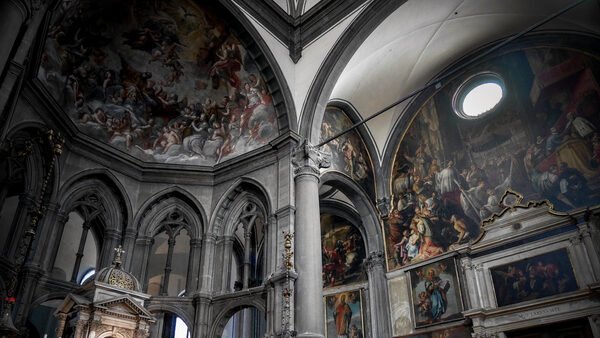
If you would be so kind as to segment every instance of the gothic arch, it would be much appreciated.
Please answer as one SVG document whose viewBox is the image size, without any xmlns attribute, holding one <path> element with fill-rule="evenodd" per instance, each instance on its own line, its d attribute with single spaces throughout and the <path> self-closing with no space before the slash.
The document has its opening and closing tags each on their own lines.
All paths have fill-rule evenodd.
<svg viewBox="0 0 600 338">
<path fill-rule="evenodd" d="M 126 189 L 115 175 L 109 170 L 105 168 L 93 168 L 95 169 L 90 169 L 79 172 L 67 179 L 62 186 L 63 186 L 60 191 L 60 196 L 65 196 L 66 190 L 77 182 L 90 178 L 96 177 L 104 181 L 117 194 L 117 198 L 121 200 L 124 204 L 122 222 L 123 226 L 122 229 L 126 229 L 130 226 L 133 212 L 131 201 Z"/>
<path fill-rule="evenodd" d="M 366 195 L 354 182 L 344 175 L 333 172 L 327 172 L 322 175 L 320 185 L 328 184 L 337 189 L 346 195 L 353 204 L 359 219 L 361 220 L 363 236 L 366 242 L 367 249 L 367 253 L 374 251 L 383 250 L 383 241 L 382 230 L 379 221 L 377 211 Z"/>
<path fill-rule="evenodd" d="M 25 191 L 39 192 L 46 173 L 45 167 L 48 159 L 44 159 L 43 155 L 46 150 L 40 149 L 40 144 L 36 142 L 33 142 L 32 153 L 27 156 L 25 160 L 27 171 L 25 179 Z M 25 133 L 30 138 L 36 137 L 44 131 L 48 129 L 46 125 L 36 122 L 24 122 L 14 126 L 6 136 L 5 140 L 10 140 L 18 136 L 19 133 Z M 60 184 L 60 163 L 57 158 L 54 164 L 52 184 L 52 190 L 48 196 L 54 201 L 58 193 Z"/>
<path fill-rule="evenodd" d="M 76 207 L 84 202 L 81 200 L 92 194 L 98 198 L 98 203 L 104 208 L 103 212 L 99 210 L 99 215 L 104 219 L 105 230 L 112 230 L 116 231 L 120 234 L 126 224 L 127 216 L 127 212 L 118 201 L 124 201 L 125 199 L 109 176 L 104 173 L 94 173 L 87 175 L 82 175 L 76 179 L 70 180 L 65 184 L 59 193 L 59 202 L 61 207 L 61 211 L 67 214 Z"/>
<path fill-rule="evenodd" d="M 138 227 L 138 235 L 151 237 L 156 234 L 161 221 L 170 213 L 177 210 L 181 212 L 188 222 L 190 235 L 191 239 L 202 239 L 205 215 L 201 206 L 192 195 L 178 187 L 174 187 L 164 190 L 156 194 L 147 200 L 142 206 L 134 222 Z"/>
<path fill-rule="evenodd" d="M 193 331 L 194 325 L 193 326 L 194 321 L 193 320 L 194 318 L 193 313 L 188 313 L 188 311 L 178 306 L 173 305 L 164 303 L 158 303 L 156 304 L 152 304 L 147 306 L 147 310 L 152 313 L 165 312 L 169 312 L 175 315 L 183 320 L 188 327 L 190 331 Z"/>
<path fill-rule="evenodd" d="M 386 17 L 406 1 L 375 1 L 367 6 L 350 25 L 340 37 L 328 54 L 318 71 L 307 94 L 300 117 L 299 133 L 304 137 L 314 144 L 319 142 L 321 124 L 324 111 L 332 91 L 340 75 L 356 50 L 364 41 Z"/>
<path fill-rule="evenodd" d="M 272 209 L 270 196 L 262 184 L 251 178 L 244 177 L 238 179 L 232 183 L 230 188 L 224 193 L 215 208 L 216 212 L 214 212 L 211 219 L 210 226 L 207 233 L 218 235 L 223 235 L 227 233 L 225 230 L 231 228 L 230 222 L 232 211 L 235 207 L 239 207 L 239 199 L 246 195 L 253 195 L 257 203 L 262 206 L 266 219 L 271 213 Z"/>
<path fill-rule="evenodd" d="M 221 337 L 223 330 L 227 324 L 228 320 L 237 312 L 244 309 L 253 307 L 257 309 L 263 313 L 266 313 L 266 306 L 265 301 L 257 296 L 252 297 L 230 302 L 234 304 L 228 304 L 221 310 L 217 314 L 212 321 L 212 326 L 209 330 L 209 334 L 208 337 Z"/>
</svg>

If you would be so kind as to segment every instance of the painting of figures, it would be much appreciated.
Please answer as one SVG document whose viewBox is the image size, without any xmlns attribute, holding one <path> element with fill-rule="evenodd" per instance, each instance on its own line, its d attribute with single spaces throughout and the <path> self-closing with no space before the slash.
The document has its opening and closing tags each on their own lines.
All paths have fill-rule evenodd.
<svg viewBox="0 0 600 338">
<path fill-rule="evenodd" d="M 254 62 L 236 37 L 230 32 L 228 23 L 215 20 L 224 16 L 223 10 L 215 2 L 186 0 L 124 1 L 61 0 L 54 13 L 47 37 L 37 77 L 52 96 L 83 133 L 145 161 L 203 165 L 211 165 L 264 145 L 278 135 L 277 117 L 270 94 Z"/>
<path fill-rule="evenodd" d="M 338 338 L 342 337 L 349 338 L 364 338 L 364 330 L 362 312 L 362 302 L 361 293 L 358 289 L 357 291 L 344 292 L 324 297 L 326 310 L 326 338 Z"/>
<path fill-rule="evenodd" d="M 498 306 L 503 306 L 550 296 L 577 290 L 577 284 L 569 258 L 566 249 L 560 250 L 536 256 L 505 265 L 494 267 L 490 269 L 494 286 L 495 293 Z"/>
<path fill-rule="evenodd" d="M 360 186 L 371 200 L 375 202 L 375 191 L 373 171 L 371 161 L 366 147 L 361 137 L 357 131 L 351 131 L 331 141 L 323 146 L 323 150 L 331 154 L 331 167 L 327 170 L 332 170 L 343 173 L 350 178 Z M 349 117 L 345 114 L 343 110 L 333 107 L 328 107 L 324 115 L 321 127 L 321 142 L 339 133 L 353 125 Z"/>
<path fill-rule="evenodd" d="M 599 204 L 600 198 L 600 93 L 599 76 L 600 62 L 583 53 L 571 50 L 540 48 L 532 48 L 505 53 L 482 63 L 442 87 L 421 105 L 402 137 L 396 153 L 390 183 L 392 198 L 389 220 L 385 225 L 388 266 L 390 270 L 428 259 L 466 244 L 480 236 L 482 222 L 504 209 L 500 199 L 508 189 L 524 195 L 524 201 L 547 200 L 560 212 Z M 490 72 L 502 78 L 504 85 L 503 98 L 496 107 L 477 118 L 466 118 L 455 111 L 457 90 L 471 75 Z"/>
<path fill-rule="evenodd" d="M 364 281 L 366 277 L 361 267 L 366 256 L 364 242 L 362 236 L 357 228 L 342 218 L 331 214 L 321 214 L 321 221 L 322 246 L 323 286 L 328 287 L 338 286 L 355 282 Z"/>
<path fill-rule="evenodd" d="M 413 311 L 416 327 L 420 327 L 447 321 L 462 318 L 462 307 L 461 294 L 456 271 L 455 262 L 453 258 L 449 258 L 410 271 L 411 292 Z"/>
</svg>

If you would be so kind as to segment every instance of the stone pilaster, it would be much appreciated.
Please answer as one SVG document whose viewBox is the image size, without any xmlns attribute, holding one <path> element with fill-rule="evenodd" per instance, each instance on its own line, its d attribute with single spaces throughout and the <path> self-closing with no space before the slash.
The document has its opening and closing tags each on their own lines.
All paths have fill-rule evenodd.
<svg viewBox="0 0 600 338">
<path fill-rule="evenodd" d="M 294 250 L 295 266 L 298 276 L 295 286 L 295 327 L 298 337 L 320 338 L 324 336 L 324 310 L 322 304 L 322 274 L 321 251 L 321 237 L 319 203 L 319 191 L 320 168 L 327 167 L 331 164 L 327 156 L 305 140 L 295 149 L 292 161 L 294 165 L 295 197 L 296 212 L 295 217 L 295 241 Z"/>
<path fill-rule="evenodd" d="M 390 322 L 387 285 L 384 266 L 385 262 L 385 256 L 381 250 L 376 252 L 371 252 L 366 261 L 366 267 L 368 275 L 369 293 L 369 301 L 372 337 L 391 337 L 391 324 Z"/>
</svg>

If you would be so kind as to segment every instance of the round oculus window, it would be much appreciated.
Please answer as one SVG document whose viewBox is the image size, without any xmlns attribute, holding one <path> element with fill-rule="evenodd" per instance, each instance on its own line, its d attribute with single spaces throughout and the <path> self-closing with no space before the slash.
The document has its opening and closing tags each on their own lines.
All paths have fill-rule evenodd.
<svg viewBox="0 0 600 338">
<path fill-rule="evenodd" d="M 504 82 L 499 75 L 492 73 L 481 73 L 471 77 L 462 84 L 458 89 L 453 100 L 453 107 L 456 113 L 461 117 L 467 119 L 473 119 L 478 118 L 494 110 L 499 104 L 505 96 L 505 89 Z"/>
</svg>

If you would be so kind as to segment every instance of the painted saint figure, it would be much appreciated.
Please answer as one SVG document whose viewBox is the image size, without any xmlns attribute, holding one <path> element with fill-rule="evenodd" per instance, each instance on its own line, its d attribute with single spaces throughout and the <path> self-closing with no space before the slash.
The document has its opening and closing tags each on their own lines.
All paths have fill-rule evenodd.
<svg viewBox="0 0 600 338">
<path fill-rule="evenodd" d="M 350 324 L 352 316 L 352 311 L 350 307 L 346 302 L 346 295 L 344 294 L 340 296 L 339 301 L 335 306 L 333 314 L 334 315 L 337 338 L 348 338 L 350 331 Z"/>
</svg>

